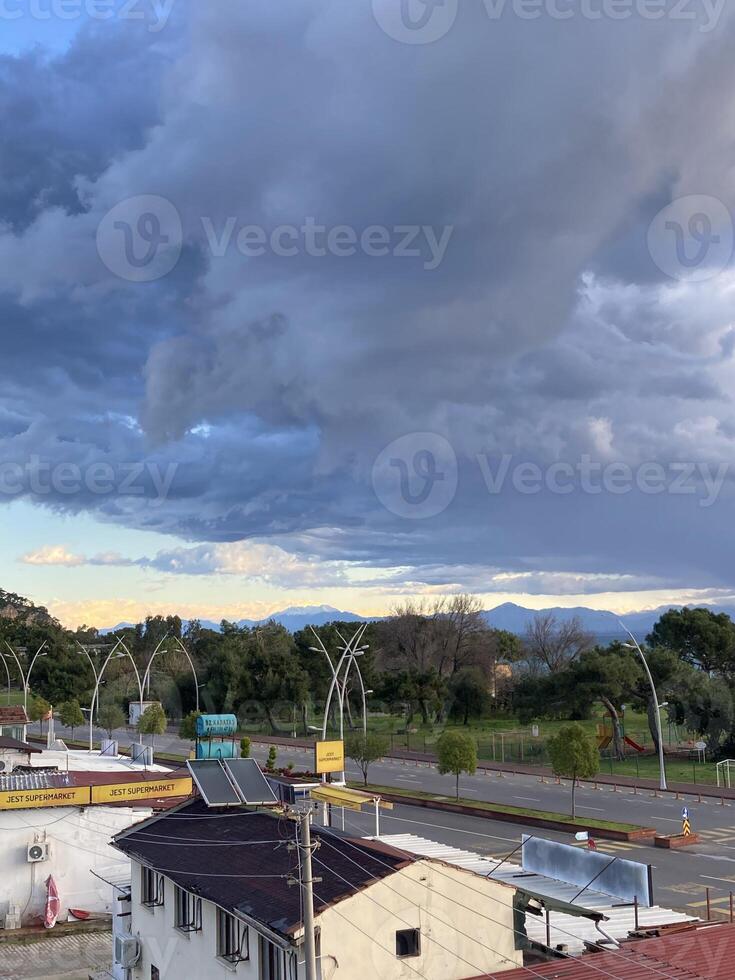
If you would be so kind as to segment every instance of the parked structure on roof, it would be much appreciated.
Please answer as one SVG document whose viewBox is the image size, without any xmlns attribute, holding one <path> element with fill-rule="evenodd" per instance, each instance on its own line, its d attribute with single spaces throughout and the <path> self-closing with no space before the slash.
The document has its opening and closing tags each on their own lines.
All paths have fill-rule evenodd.
<svg viewBox="0 0 735 980">
<path fill-rule="evenodd" d="M 123 965 L 130 967 L 129 980 L 180 980 L 182 976 L 207 977 L 216 975 L 218 961 L 243 978 L 266 980 L 302 980 L 304 976 L 304 925 L 299 873 L 295 823 L 282 815 L 259 810 L 210 808 L 198 799 L 120 834 L 114 843 L 132 862 L 130 915 L 117 920 L 115 946 L 116 976 L 123 980 Z M 513 886 L 479 878 L 460 868 L 414 856 L 376 841 L 349 838 L 326 829 L 313 827 L 314 902 L 319 970 L 324 980 L 364 980 L 367 976 L 390 980 L 419 976 L 431 980 L 458 980 L 471 974 L 475 965 L 486 964 L 480 972 L 509 970 L 523 963 L 513 927 Z"/>
</svg>

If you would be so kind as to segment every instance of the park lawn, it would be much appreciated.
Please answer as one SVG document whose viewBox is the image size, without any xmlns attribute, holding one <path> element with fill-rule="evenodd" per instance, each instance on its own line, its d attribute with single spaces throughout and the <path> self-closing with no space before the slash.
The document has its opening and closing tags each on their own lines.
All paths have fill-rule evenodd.
<svg viewBox="0 0 735 980">
<path fill-rule="evenodd" d="M 556 821 L 570 824 L 574 826 L 582 825 L 591 829 L 608 830 L 630 833 L 644 829 L 639 825 L 581 817 L 574 820 L 570 814 L 539 810 L 502 804 L 491 803 L 460 797 L 458 801 L 452 796 L 434 794 L 418 790 L 405 790 L 392 787 L 369 784 L 367 787 L 356 781 L 348 784 L 353 788 L 377 794 L 396 797 L 417 798 L 442 802 L 458 803 L 469 808 L 502 813 L 517 816 Z"/>
</svg>

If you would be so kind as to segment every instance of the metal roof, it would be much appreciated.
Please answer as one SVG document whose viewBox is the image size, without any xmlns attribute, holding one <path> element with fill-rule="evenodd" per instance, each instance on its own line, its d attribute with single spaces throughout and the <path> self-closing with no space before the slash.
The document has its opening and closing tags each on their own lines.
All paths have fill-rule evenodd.
<svg viewBox="0 0 735 980">
<path fill-rule="evenodd" d="M 394 847 L 418 855 L 436 859 L 513 886 L 517 889 L 542 900 L 579 908 L 579 915 L 550 910 L 550 937 L 552 947 L 564 943 L 569 953 L 577 955 L 583 952 L 586 942 L 599 943 L 603 938 L 592 920 L 580 916 L 597 913 L 604 917 L 604 933 L 617 940 L 626 939 L 635 928 L 635 911 L 633 905 L 616 903 L 614 897 L 587 888 L 581 896 L 579 886 L 541 875 L 527 872 L 519 865 L 508 862 L 499 865 L 497 861 L 474 852 L 466 851 L 410 834 L 381 836 L 381 840 Z M 649 908 L 638 906 L 638 928 L 642 929 L 665 925 L 699 921 L 682 913 L 656 906 Z M 527 915 L 525 925 L 529 939 L 541 945 L 546 945 L 546 923 L 544 917 Z"/>
<path fill-rule="evenodd" d="M 731 980 L 734 974 L 733 961 L 735 957 L 735 927 L 728 925 L 715 925 L 695 928 L 649 940 L 639 940 L 625 944 L 619 951 L 597 953 L 571 960 L 560 960 L 478 977 L 473 980 L 575 980 L 663 980 Z"/>
<path fill-rule="evenodd" d="M 39 772 L 37 773 L 24 773 L 20 774 L 14 773 L 4 775 L 0 774 L 0 792 L 9 791 L 35 790 L 67 787 L 72 784 L 68 773 L 48 772 Z"/>
</svg>

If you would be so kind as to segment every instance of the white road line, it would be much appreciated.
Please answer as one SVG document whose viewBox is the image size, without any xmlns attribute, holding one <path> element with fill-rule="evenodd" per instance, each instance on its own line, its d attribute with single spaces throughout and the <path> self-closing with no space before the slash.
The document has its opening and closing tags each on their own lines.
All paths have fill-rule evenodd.
<svg viewBox="0 0 735 980">
<path fill-rule="evenodd" d="M 510 843 L 519 844 L 518 838 L 509 838 L 497 835 L 493 835 L 483 834 L 476 831 L 465 830 L 458 828 L 454 828 L 421 821 L 411 820 L 386 814 L 381 814 L 381 821 L 388 820 L 420 826 L 426 828 L 434 828 L 481 838 L 506 841 Z"/>
<path fill-rule="evenodd" d="M 606 812 L 606 810 L 604 809 L 592 807 L 582 805 L 578 805 L 578 809 L 585 809 L 590 810 L 596 812 Z"/>
<path fill-rule="evenodd" d="M 542 801 L 538 798 L 531 798 L 519 796 L 514 796 L 511 798 L 515 799 L 528 801 L 533 802 L 540 802 Z"/>
</svg>

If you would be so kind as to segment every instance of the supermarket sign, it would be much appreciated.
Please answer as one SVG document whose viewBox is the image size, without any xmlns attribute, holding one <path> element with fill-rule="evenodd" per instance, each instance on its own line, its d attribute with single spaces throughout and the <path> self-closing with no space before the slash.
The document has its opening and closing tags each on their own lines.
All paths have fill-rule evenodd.
<svg viewBox="0 0 735 980">
<path fill-rule="evenodd" d="M 133 803 L 139 801 L 188 796 L 192 793 L 192 777 L 134 781 L 125 783 L 22 790 L 0 791 L 0 811 L 5 810 L 71 806 L 85 806 L 112 803 Z"/>
</svg>

